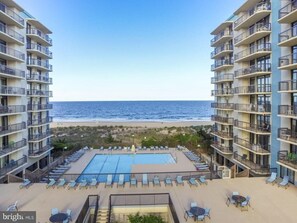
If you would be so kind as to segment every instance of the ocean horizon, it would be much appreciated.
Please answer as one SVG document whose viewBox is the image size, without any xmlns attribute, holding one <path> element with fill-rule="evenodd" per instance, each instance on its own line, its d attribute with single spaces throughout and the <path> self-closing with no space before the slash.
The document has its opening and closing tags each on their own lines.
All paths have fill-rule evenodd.
<svg viewBox="0 0 297 223">
<path fill-rule="evenodd" d="M 68 101 L 50 102 L 53 104 L 53 108 L 50 112 L 54 122 L 89 122 L 93 121 L 112 122 L 170 122 L 193 121 L 209 121 L 214 110 L 210 106 L 213 101 L 193 101 L 189 100 L 181 101 L 182 100 L 174 101 L 167 101 Z"/>
</svg>

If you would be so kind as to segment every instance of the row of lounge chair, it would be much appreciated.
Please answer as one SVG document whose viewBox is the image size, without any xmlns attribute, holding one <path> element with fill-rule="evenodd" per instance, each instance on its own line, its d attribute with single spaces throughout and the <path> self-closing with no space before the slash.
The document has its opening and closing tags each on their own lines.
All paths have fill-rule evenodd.
<svg viewBox="0 0 297 223">
<path fill-rule="evenodd" d="M 194 162 L 194 165 L 197 171 L 202 171 L 209 170 L 209 165 L 205 162 L 201 160 L 201 158 L 192 152 L 190 151 L 186 151 L 188 152 L 184 152 L 184 154 L 190 161 Z"/>
<path fill-rule="evenodd" d="M 195 186 L 197 187 L 198 185 L 197 180 L 198 180 L 198 181 L 201 185 L 203 184 L 207 185 L 208 184 L 205 176 L 200 176 L 199 179 L 198 177 L 196 181 L 196 178 L 194 177 L 190 178 L 188 182 L 189 182 L 190 187 Z"/>
<path fill-rule="evenodd" d="M 69 163 L 66 162 L 65 164 L 62 164 L 58 166 L 51 170 L 51 172 L 49 172 L 48 177 L 43 178 L 41 182 L 46 182 L 49 180 L 47 179 L 52 179 L 56 180 L 60 178 L 70 167 Z"/>
<path fill-rule="evenodd" d="M 273 172 L 272 172 L 270 177 L 266 179 L 266 183 L 268 183 L 266 184 L 271 183 L 273 186 L 276 182 L 277 184 L 277 173 Z M 289 188 L 289 176 L 284 176 L 281 182 L 278 183 L 278 187 L 284 187 L 286 190 L 288 186 Z"/>
<path fill-rule="evenodd" d="M 87 182 L 87 180 L 82 180 L 80 181 L 82 182 L 78 183 L 74 180 L 70 180 L 67 184 L 67 182 L 64 178 L 60 179 L 57 182 L 55 179 L 51 178 L 46 186 L 46 188 L 66 188 L 70 190 L 71 189 L 75 189 L 78 187 L 79 189 L 83 189 L 83 188 L 87 189 L 89 187 L 98 187 L 98 183 L 96 179 L 92 179 L 91 182 Z"/>
<path fill-rule="evenodd" d="M 66 162 L 75 162 L 81 158 L 84 154 L 86 150 L 85 148 L 81 149 L 77 151 L 71 155 L 66 159 Z"/>
<path fill-rule="evenodd" d="M 136 149 L 140 151 L 145 150 L 143 151 L 148 150 L 169 150 L 168 146 L 155 146 L 147 147 L 137 146 Z M 107 148 L 106 146 L 106 148 L 102 146 L 99 149 L 99 150 L 104 151 L 104 150 L 113 151 L 119 151 L 124 150 L 131 151 L 131 147 L 127 147 L 115 146 L 113 147 L 111 146 Z"/>
<path fill-rule="evenodd" d="M 153 151 L 156 150 L 169 150 L 169 147 L 167 146 L 159 146 L 161 147 L 157 146 L 152 146 L 148 148 L 144 146 L 144 147 L 139 146 L 138 145 L 137 150 L 141 151 L 144 150 L 142 151 L 149 150 Z"/>
<path fill-rule="evenodd" d="M 186 157 L 191 161 L 196 162 L 200 162 L 200 160 L 201 160 L 199 156 L 198 156 L 192 152 L 190 151 L 186 151 L 188 152 L 183 152 Z"/>
</svg>

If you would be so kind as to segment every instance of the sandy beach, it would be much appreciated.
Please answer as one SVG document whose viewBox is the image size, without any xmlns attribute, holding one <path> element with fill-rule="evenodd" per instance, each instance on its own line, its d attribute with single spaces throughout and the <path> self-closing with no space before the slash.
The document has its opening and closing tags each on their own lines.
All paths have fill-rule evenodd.
<svg viewBox="0 0 297 223">
<path fill-rule="evenodd" d="M 194 126 L 207 125 L 211 125 L 214 123 L 211 121 L 191 121 L 171 122 L 139 122 L 135 121 L 131 122 L 109 122 L 95 121 L 92 121 L 88 122 L 55 122 L 51 123 L 51 128 L 63 127 L 80 126 L 88 126 L 92 127 L 101 126 L 116 126 L 137 127 L 158 128 L 167 127 L 181 127 Z"/>
</svg>

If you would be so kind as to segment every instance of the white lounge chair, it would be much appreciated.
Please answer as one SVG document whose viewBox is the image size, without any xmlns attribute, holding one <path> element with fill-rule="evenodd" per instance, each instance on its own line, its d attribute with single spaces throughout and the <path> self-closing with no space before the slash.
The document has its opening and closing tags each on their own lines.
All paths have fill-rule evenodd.
<svg viewBox="0 0 297 223">
<path fill-rule="evenodd" d="M 177 175 L 176 180 L 177 185 L 181 185 L 179 184 L 184 185 L 184 183 L 182 179 L 182 176 L 178 176 Z"/>
<path fill-rule="evenodd" d="M 149 186 L 149 183 L 147 178 L 147 174 L 143 174 L 142 181 L 142 185 L 145 186 Z"/>
<path fill-rule="evenodd" d="M 46 186 L 46 188 L 50 188 L 51 186 L 53 189 L 56 182 L 55 179 L 50 178 L 49 181 L 49 182 Z"/>
<path fill-rule="evenodd" d="M 137 187 L 137 179 L 134 177 L 133 176 L 130 180 L 130 186 L 134 186 Z"/>
<path fill-rule="evenodd" d="M 68 190 L 72 189 L 76 189 L 76 186 L 77 184 L 75 180 L 71 180 L 68 185 Z"/>
<path fill-rule="evenodd" d="M 24 188 L 28 188 L 30 186 L 31 182 L 29 179 L 24 179 L 23 183 L 19 186 L 20 189 Z"/>
<path fill-rule="evenodd" d="M 81 180 L 81 182 L 79 184 L 79 189 L 85 188 L 86 190 L 87 188 L 87 181 L 85 179 Z"/>
<path fill-rule="evenodd" d="M 272 172 L 270 177 L 267 179 L 266 180 L 267 185 L 269 183 L 274 184 L 276 182 L 277 174 L 278 173 Z"/>
<path fill-rule="evenodd" d="M 65 187 L 66 183 L 65 179 L 61 178 L 63 179 L 60 179 L 58 184 L 57 187 L 57 188 L 61 187 Z"/>
<path fill-rule="evenodd" d="M 17 201 L 13 204 L 8 206 L 7 210 L 5 211 L 18 211 L 18 206 L 17 208 L 18 201 Z"/>
<path fill-rule="evenodd" d="M 286 190 L 289 185 L 289 176 L 284 176 L 282 181 L 278 184 L 278 187 L 285 187 Z"/>
<path fill-rule="evenodd" d="M 97 178 L 92 178 L 91 180 L 91 184 L 90 182 L 89 187 L 96 187 L 97 188 L 98 187 L 97 183 L 98 183 L 96 179 Z"/>
<path fill-rule="evenodd" d="M 107 181 L 106 182 L 105 187 L 109 186 L 112 187 L 112 175 L 108 175 L 107 177 Z"/>
<path fill-rule="evenodd" d="M 120 174 L 119 176 L 119 180 L 117 186 L 117 187 L 122 186 L 123 188 L 125 183 L 124 178 L 124 174 Z"/>
</svg>

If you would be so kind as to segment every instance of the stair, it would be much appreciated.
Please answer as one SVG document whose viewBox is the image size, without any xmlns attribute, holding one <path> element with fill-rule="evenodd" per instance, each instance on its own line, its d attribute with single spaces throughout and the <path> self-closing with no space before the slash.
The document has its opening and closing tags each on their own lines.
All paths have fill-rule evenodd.
<svg viewBox="0 0 297 223">
<path fill-rule="evenodd" d="M 249 177 L 249 169 L 246 169 L 236 174 L 236 178 L 243 177 Z"/>
<path fill-rule="evenodd" d="M 104 209 L 99 209 L 97 215 L 96 223 L 108 223 L 108 219 L 109 211 L 107 208 L 102 208 Z"/>
</svg>

